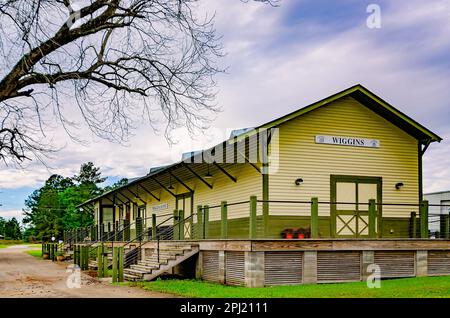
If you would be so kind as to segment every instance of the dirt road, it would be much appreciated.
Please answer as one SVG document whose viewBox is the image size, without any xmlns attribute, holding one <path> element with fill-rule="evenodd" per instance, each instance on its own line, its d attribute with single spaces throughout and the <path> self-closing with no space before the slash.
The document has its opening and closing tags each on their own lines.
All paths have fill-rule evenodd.
<svg viewBox="0 0 450 318">
<path fill-rule="evenodd" d="M 66 271 L 67 264 L 60 264 L 45 260 L 41 260 L 26 253 L 27 248 L 23 246 L 14 246 L 0 249 L 0 298 L 11 297 L 50 297 L 95 298 L 99 297 L 106 298 L 162 298 L 173 297 L 170 295 L 145 291 L 139 288 L 128 287 L 124 286 L 114 286 L 106 282 L 101 282 L 85 274 L 81 274 L 81 288 L 68 288 L 66 282 L 71 272 Z"/>
</svg>

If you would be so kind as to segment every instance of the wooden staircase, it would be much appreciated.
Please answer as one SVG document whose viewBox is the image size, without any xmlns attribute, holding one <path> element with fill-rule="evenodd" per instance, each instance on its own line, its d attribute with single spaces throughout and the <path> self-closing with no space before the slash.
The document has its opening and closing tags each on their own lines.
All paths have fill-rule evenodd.
<svg viewBox="0 0 450 318">
<path fill-rule="evenodd" d="M 130 268 L 124 269 L 124 279 L 130 281 L 142 281 L 140 280 L 150 281 L 155 279 L 163 273 L 167 272 L 175 266 L 183 262 L 189 258 L 197 254 L 199 251 L 198 245 L 188 244 L 182 244 L 178 245 L 169 245 L 164 247 L 160 247 L 159 256 L 159 261 L 158 263 L 158 257 L 156 248 L 151 256 L 139 261 L 136 265 L 131 265 Z"/>
</svg>

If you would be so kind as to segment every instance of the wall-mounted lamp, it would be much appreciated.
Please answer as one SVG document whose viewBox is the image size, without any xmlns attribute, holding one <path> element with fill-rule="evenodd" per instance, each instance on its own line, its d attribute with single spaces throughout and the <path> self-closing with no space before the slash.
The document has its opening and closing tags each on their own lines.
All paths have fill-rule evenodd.
<svg viewBox="0 0 450 318">
<path fill-rule="evenodd" d="M 295 180 L 295 185 L 299 186 L 300 185 L 304 182 L 302 178 L 299 178 Z"/>
<path fill-rule="evenodd" d="M 401 189 L 404 185 L 402 182 L 400 182 L 396 184 L 395 187 L 397 190 Z"/>
</svg>

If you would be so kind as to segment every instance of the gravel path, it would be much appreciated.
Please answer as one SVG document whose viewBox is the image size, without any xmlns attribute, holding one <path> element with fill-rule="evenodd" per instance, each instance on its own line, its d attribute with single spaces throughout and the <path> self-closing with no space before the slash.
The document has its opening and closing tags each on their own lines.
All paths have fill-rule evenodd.
<svg viewBox="0 0 450 318">
<path fill-rule="evenodd" d="M 72 264 L 60 264 L 46 260 L 39 259 L 26 253 L 27 247 L 23 246 L 15 246 L 0 249 L 0 298 L 11 297 L 52 297 L 59 298 L 63 297 L 78 298 L 158 298 L 163 298 L 174 297 L 171 295 L 146 291 L 142 289 L 124 286 L 114 286 L 106 282 L 100 282 L 96 279 L 85 274 L 81 274 L 81 288 L 68 288 L 66 282 L 72 272 L 67 272 L 67 266 Z"/>
</svg>

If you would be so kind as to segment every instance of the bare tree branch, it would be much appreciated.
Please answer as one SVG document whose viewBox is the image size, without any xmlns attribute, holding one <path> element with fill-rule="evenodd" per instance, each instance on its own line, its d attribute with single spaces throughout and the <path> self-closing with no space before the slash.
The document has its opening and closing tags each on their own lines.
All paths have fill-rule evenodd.
<svg viewBox="0 0 450 318">
<path fill-rule="evenodd" d="M 208 124 L 211 113 L 220 110 L 214 102 L 215 92 L 214 75 L 222 71 L 215 62 L 222 54 L 222 48 L 214 28 L 213 17 L 201 19 L 195 15 L 196 0 L 0 0 L 0 47 L 4 60 L 0 65 L 0 112 L 5 120 L 0 131 L 0 159 L 13 158 L 19 162 L 30 158 L 32 154 L 48 151 L 47 147 L 30 137 L 29 132 L 45 134 L 42 114 L 50 107 L 68 134 L 73 138 L 70 127 L 77 127 L 77 123 L 68 119 L 76 109 L 66 110 L 67 106 L 58 96 L 62 94 L 74 100 L 84 123 L 99 137 L 118 142 L 126 141 L 134 121 L 145 113 L 151 125 L 162 117 L 166 124 L 166 133 L 181 124 L 189 129 L 202 128 Z M 276 6 L 277 0 L 254 0 Z"/>
</svg>

